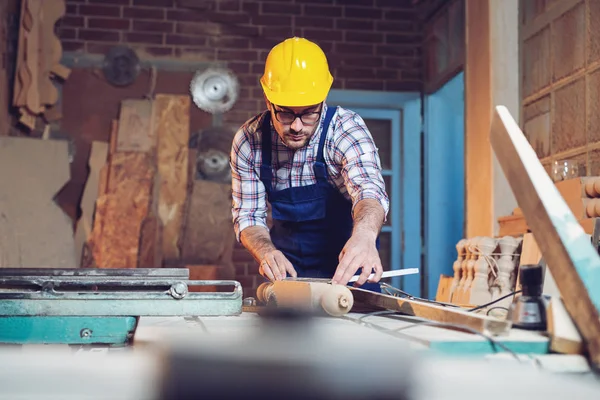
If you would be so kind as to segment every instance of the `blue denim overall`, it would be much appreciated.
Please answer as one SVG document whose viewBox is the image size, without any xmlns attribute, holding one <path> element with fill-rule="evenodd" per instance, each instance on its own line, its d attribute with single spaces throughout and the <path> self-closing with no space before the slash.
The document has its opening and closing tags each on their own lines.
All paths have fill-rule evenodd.
<svg viewBox="0 0 600 400">
<path fill-rule="evenodd" d="M 262 124 L 262 162 L 260 168 L 260 178 L 264 185 L 271 206 L 273 223 L 271 231 L 271 239 L 276 248 L 282 252 L 293 265 L 299 277 L 322 278 L 332 278 L 339 262 L 339 255 L 352 233 L 353 224 L 352 211 L 352 203 L 328 182 L 328 175 L 324 157 L 324 144 L 336 107 L 329 106 L 323 122 L 316 161 L 313 168 L 317 183 L 306 186 L 291 187 L 278 191 L 273 190 L 272 185 L 273 172 L 271 159 L 272 155 L 272 136 L 270 111 L 265 114 Z M 379 284 L 366 282 L 361 288 L 381 292 Z M 379 239 L 377 239 L 377 248 L 379 248 Z"/>
</svg>

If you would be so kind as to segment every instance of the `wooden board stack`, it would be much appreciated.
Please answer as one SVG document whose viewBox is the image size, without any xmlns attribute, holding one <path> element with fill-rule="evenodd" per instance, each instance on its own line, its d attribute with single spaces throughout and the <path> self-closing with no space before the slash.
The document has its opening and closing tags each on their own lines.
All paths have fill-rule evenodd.
<svg viewBox="0 0 600 400">
<path fill-rule="evenodd" d="M 178 258 L 180 253 L 180 233 L 183 227 L 184 211 L 187 199 L 188 178 L 189 96 L 159 95 L 152 100 L 123 100 L 119 121 L 114 121 L 106 164 L 101 168 L 98 178 L 88 180 L 88 185 L 99 185 L 93 220 L 85 223 L 92 226 L 91 236 L 85 240 L 88 250 L 83 252 L 82 267 L 116 268 L 160 267 L 165 259 Z M 84 211 L 89 205 L 82 205 Z"/>
<path fill-rule="evenodd" d="M 54 27 L 58 19 L 64 16 L 66 9 L 65 0 L 21 0 L 21 14 L 16 65 L 16 77 L 14 85 L 13 105 L 19 109 L 21 123 L 31 129 L 35 127 L 36 117 L 42 113 L 47 120 L 52 120 L 60 118 L 51 107 L 59 100 L 58 91 L 50 78 L 55 77 L 65 80 L 69 77 L 70 70 L 60 64 L 62 53 L 62 46 L 60 41 L 54 32 Z"/>
</svg>

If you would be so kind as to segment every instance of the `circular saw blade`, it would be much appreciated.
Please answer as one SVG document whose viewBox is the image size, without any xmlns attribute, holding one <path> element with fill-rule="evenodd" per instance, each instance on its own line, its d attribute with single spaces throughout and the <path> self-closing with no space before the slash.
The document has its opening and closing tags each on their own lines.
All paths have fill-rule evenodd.
<svg viewBox="0 0 600 400">
<path fill-rule="evenodd" d="M 233 73 L 229 70 L 221 68 L 210 68 L 205 70 L 199 71 L 195 74 L 190 84 L 190 91 L 194 104 L 201 109 L 212 114 L 225 112 L 231 109 L 237 99 L 239 92 L 239 84 L 237 79 Z"/>
</svg>

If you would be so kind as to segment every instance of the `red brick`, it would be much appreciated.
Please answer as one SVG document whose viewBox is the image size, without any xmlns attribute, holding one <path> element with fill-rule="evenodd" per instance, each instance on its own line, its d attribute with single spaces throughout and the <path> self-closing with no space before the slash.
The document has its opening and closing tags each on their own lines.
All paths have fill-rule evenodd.
<svg viewBox="0 0 600 400">
<path fill-rule="evenodd" d="M 241 7 L 241 0 L 219 0 L 217 4 L 217 7 L 218 11 L 240 11 Z"/>
<path fill-rule="evenodd" d="M 299 14 L 303 11 L 300 5 L 290 4 L 286 4 L 283 2 L 279 3 L 261 3 L 261 9 L 262 13 L 267 14 L 283 14 Z"/>
<path fill-rule="evenodd" d="M 277 26 L 286 26 L 288 27 L 292 25 L 292 17 L 285 15 L 277 15 L 276 17 L 272 16 L 264 15 L 255 15 L 251 17 L 251 21 L 253 25 Z"/>
<path fill-rule="evenodd" d="M 229 36 L 235 36 L 254 37 L 259 35 L 259 27 L 254 26 L 228 25 L 221 25 L 221 34 Z"/>
<path fill-rule="evenodd" d="M 380 57 L 372 56 L 368 57 L 353 55 L 349 56 L 347 55 L 340 58 L 343 65 L 347 66 L 362 67 L 360 66 L 375 68 L 381 68 L 384 64 L 384 57 Z"/>
<path fill-rule="evenodd" d="M 278 40 L 279 41 L 283 38 L 288 36 L 290 31 L 289 27 L 269 26 L 263 26 L 265 27 L 261 27 L 262 31 L 262 37 L 270 38 L 274 38 Z"/>
<path fill-rule="evenodd" d="M 198 61 L 212 61 L 216 60 L 215 51 L 214 49 L 198 48 L 175 48 L 174 53 L 176 57 L 184 59 L 192 59 Z"/>
<path fill-rule="evenodd" d="M 98 30 L 84 29 L 80 29 L 78 33 L 78 38 L 83 40 L 92 41 L 117 42 L 120 41 L 120 33 L 113 31 Z"/>
<path fill-rule="evenodd" d="M 239 276 L 241 277 L 236 277 L 236 280 L 238 280 L 245 290 L 247 288 L 255 288 L 255 282 L 256 284 L 255 276 Z"/>
<path fill-rule="evenodd" d="M 82 50 L 85 48 L 85 42 L 80 41 L 76 41 L 65 40 L 61 41 L 63 51 L 67 51 L 72 52 Z"/>
<path fill-rule="evenodd" d="M 377 69 L 375 75 L 376 79 L 387 80 L 395 80 L 400 79 L 400 71 L 395 69 Z M 404 74 L 404 71 L 401 72 Z"/>
<path fill-rule="evenodd" d="M 416 17 L 416 13 L 412 11 L 408 10 L 389 10 L 384 13 L 385 20 L 412 20 Z"/>
<path fill-rule="evenodd" d="M 310 27 L 325 29 L 330 28 L 328 29 L 333 29 L 334 25 L 334 19 L 330 18 L 313 16 L 304 16 L 306 17 L 297 16 L 295 19 L 296 26 L 305 28 Z"/>
<path fill-rule="evenodd" d="M 89 0 L 86 2 L 96 4 L 107 4 L 126 5 L 130 5 L 130 1 L 132 0 Z"/>
<path fill-rule="evenodd" d="M 260 3 L 258 2 L 244 2 L 242 6 L 242 10 L 246 13 L 252 16 L 253 15 L 258 15 L 260 12 Z"/>
<path fill-rule="evenodd" d="M 250 24 L 250 19 L 245 14 L 241 13 L 236 13 L 214 12 L 203 13 L 203 19 L 214 23 L 233 24 Z"/>
<path fill-rule="evenodd" d="M 115 30 L 129 30 L 130 26 L 130 20 L 126 19 L 106 18 L 88 18 L 87 24 L 88 28 L 100 29 Z"/>
<path fill-rule="evenodd" d="M 263 62 L 261 63 L 253 63 L 250 72 L 254 74 L 261 75 L 264 73 L 265 63 Z M 258 91 L 253 95 L 258 96 L 262 96 L 262 88 L 257 88 L 254 90 Z"/>
<path fill-rule="evenodd" d="M 59 38 L 62 40 L 76 39 L 77 37 L 77 30 L 74 28 L 60 28 L 59 31 Z"/>
<path fill-rule="evenodd" d="M 409 33 L 407 34 L 386 34 L 386 40 L 385 38 L 386 43 L 401 44 L 418 44 L 420 45 L 423 39 L 421 35 L 418 35 Z"/>
<path fill-rule="evenodd" d="M 252 262 L 254 263 L 248 263 L 247 266 L 247 274 L 250 275 L 260 275 L 259 268 L 259 264 L 256 262 Z"/>
<path fill-rule="evenodd" d="M 245 264 L 236 265 L 238 264 L 235 265 L 235 273 L 236 277 L 241 276 L 246 276 L 247 274 L 247 269 Z"/>
<path fill-rule="evenodd" d="M 381 43 L 384 37 L 382 33 L 368 32 L 359 32 L 347 31 L 346 34 L 346 41 L 353 42 L 376 43 Z"/>
<path fill-rule="evenodd" d="M 83 27 L 85 22 L 83 17 L 79 16 L 75 16 L 67 15 L 62 18 L 62 24 L 60 25 L 67 27 Z"/>
<path fill-rule="evenodd" d="M 342 41 L 343 37 L 342 31 L 338 30 L 309 29 L 308 28 L 303 30 L 303 36 L 310 40 L 317 41 L 321 40 L 325 40 Z"/>
<path fill-rule="evenodd" d="M 232 37 L 224 37 L 220 36 L 218 37 L 210 37 L 208 40 L 209 45 L 215 47 L 223 48 L 246 49 L 250 48 L 250 38 Z"/>
<path fill-rule="evenodd" d="M 296 0 L 297 3 L 301 3 L 308 4 L 312 3 L 313 4 L 333 4 L 334 2 L 334 0 Z"/>
<path fill-rule="evenodd" d="M 133 6 L 147 6 L 156 7 L 167 8 L 174 7 L 176 1 L 172 0 L 132 0 L 133 2 Z"/>
<path fill-rule="evenodd" d="M 69 5 L 71 3 L 84 3 L 87 1 L 85 0 L 66 0 L 66 4 Z"/>
<path fill-rule="evenodd" d="M 397 21 L 393 22 L 389 21 L 376 21 L 376 31 L 388 31 L 396 33 L 403 32 L 419 32 L 418 25 L 413 21 L 408 20 L 406 21 Z"/>
<path fill-rule="evenodd" d="M 373 55 L 373 46 L 364 44 L 356 44 L 336 43 L 335 48 L 337 53 L 346 54 L 352 54 L 369 55 Z"/>
<path fill-rule="evenodd" d="M 239 74 L 246 74 L 250 72 L 250 63 L 238 62 L 230 62 L 227 64 L 227 68 L 232 70 L 234 73 Z M 249 97 L 249 89 L 247 88 L 240 88 L 239 98 L 244 98 Z"/>
<path fill-rule="evenodd" d="M 143 50 L 151 55 L 159 57 L 170 56 L 174 55 L 173 54 L 173 48 L 171 47 L 145 47 Z"/>
<path fill-rule="evenodd" d="M 400 8 L 407 9 L 409 10 L 413 8 L 412 1 L 413 0 L 375 0 L 375 3 L 377 7 L 384 8 Z"/>
<path fill-rule="evenodd" d="M 374 0 L 339 0 L 335 3 L 340 6 L 356 6 L 373 7 L 374 5 Z"/>
<path fill-rule="evenodd" d="M 349 67 L 337 67 L 337 73 L 342 76 L 348 79 L 367 79 L 376 78 L 375 73 L 375 69 L 371 68 Z"/>
<path fill-rule="evenodd" d="M 207 38 L 200 36 L 188 36 L 171 34 L 167 34 L 165 43 L 168 45 L 176 45 L 199 46 L 206 46 L 207 42 Z"/>
<path fill-rule="evenodd" d="M 403 58 L 389 57 L 385 57 L 385 67 L 388 68 L 406 69 L 411 68 L 420 68 L 421 64 L 419 58 Z"/>
<path fill-rule="evenodd" d="M 92 54 L 106 54 L 109 50 L 111 48 L 115 45 L 111 43 L 104 43 L 88 42 L 86 45 L 86 49 L 87 53 Z"/>
<path fill-rule="evenodd" d="M 143 20 L 141 21 L 133 21 L 133 26 L 132 31 L 151 32 L 162 32 L 169 33 L 173 32 L 174 28 L 174 24 L 170 22 L 163 22 Z"/>
<path fill-rule="evenodd" d="M 348 18 L 355 18 L 372 19 L 374 20 L 382 18 L 382 13 L 383 13 L 381 9 L 361 7 L 346 7 L 344 10 L 344 16 Z"/>
<path fill-rule="evenodd" d="M 170 21 L 194 22 L 198 21 L 199 17 L 197 12 L 193 12 L 189 10 L 167 10 L 166 19 Z"/>
<path fill-rule="evenodd" d="M 134 7 L 136 8 L 130 7 L 125 7 L 123 10 L 123 17 L 127 18 L 140 19 L 146 19 L 161 20 L 165 18 L 165 10 L 160 9 L 148 8 Z"/>
<path fill-rule="evenodd" d="M 361 30 L 373 30 L 375 26 L 375 22 L 374 21 L 355 19 L 349 19 L 346 18 L 342 19 L 337 19 L 334 26 L 338 29 Z"/>
<path fill-rule="evenodd" d="M 121 17 L 121 8 L 117 6 L 107 5 L 79 5 L 79 14 L 81 15 L 94 16 Z"/>
<path fill-rule="evenodd" d="M 65 16 L 66 15 L 77 15 L 78 13 L 78 5 L 76 4 L 66 4 Z"/>
<path fill-rule="evenodd" d="M 182 34 L 203 35 L 215 36 L 221 34 L 221 25 L 216 24 L 212 23 L 202 22 L 197 23 L 183 22 L 178 22 L 176 25 L 176 33 Z"/>
<path fill-rule="evenodd" d="M 125 33 L 124 41 L 127 42 L 133 43 L 156 44 L 163 44 L 163 35 L 155 33 Z"/>
<path fill-rule="evenodd" d="M 414 46 L 402 45 L 378 45 L 376 49 L 376 54 L 381 55 L 392 56 L 411 57 L 416 55 L 416 51 Z"/>
<path fill-rule="evenodd" d="M 343 11 L 342 7 L 337 6 L 317 5 L 306 5 L 304 9 L 304 14 L 307 16 L 315 15 L 316 16 L 341 17 L 342 15 L 342 11 Z"/>
</svg>

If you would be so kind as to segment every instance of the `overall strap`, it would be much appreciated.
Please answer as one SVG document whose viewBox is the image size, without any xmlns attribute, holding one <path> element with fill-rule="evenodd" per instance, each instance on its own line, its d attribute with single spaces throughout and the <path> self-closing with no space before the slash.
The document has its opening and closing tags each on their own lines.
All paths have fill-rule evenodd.
<svg viewBox="0 0 600 400">
<path fill-rule="evenodd" d="M 327 181 L 327 172 L 326 165 L 324 157 L 324 150 L 326 139 L 331 122 L 334 115 L 337 109 L 337 106 L 328 106 L 328 107 L 323 123 L 317 154 L 316 161 L 313 168 L 317 181 Z"/>
<path fill-rule="evenodd" d="M 263 118 L 261 126 L 261 152 L 260 179 L 264 185 L 267 193 L 271 191 L 272 185 L 272 178 L 273 178 L 271 161 L 272 153 L 271 127 L 270 124 L 271 120 L 270 116 L 270 112 L 267 111 Z"/>
</svg>

